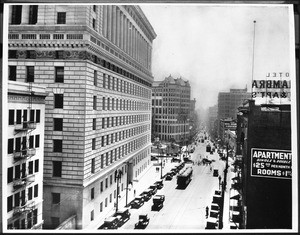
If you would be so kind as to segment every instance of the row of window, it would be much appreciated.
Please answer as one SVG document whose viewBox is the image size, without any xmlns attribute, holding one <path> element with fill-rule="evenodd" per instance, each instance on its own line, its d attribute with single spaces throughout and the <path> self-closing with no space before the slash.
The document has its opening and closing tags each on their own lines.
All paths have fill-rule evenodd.
<svg viewBox="0 0 300 235">
<path fill-rule="evenodd" d="M 10 195 L 7 199 L 7 212 L 9 212 L 16 208 L 20 206 L 25 206 L 25 205 L 28 201 L 38 197 L 38 184 L 36 184 L 36 185 L 15 193 L 16 194 Z M 26 190 L 27 192 L 27 198 L 26 195 Z"/>
<path fill-rule="evenodd" d="M 8 229 L 31 229 L 33 226 L 34 225 L 38 223 L 38 210 L 37 208 L 27 213 L 26 217 L 25 217 L 21 219 L 17 219 L 11 223 L 8 224 Z"/>
<path fill-rule="evenodd" d="M 37 160 L 26 162 L 28 163 L 28 167 L 26 167 L 26 163 L 19 164 L 8 168 L 7 173 L 7 183 L 10 183 L 14 181 L 14 180 L 23 179 L 32 174 L 39 172 L 39 159 L 35 159 Z"/>
<path fill-rule="evenodd" d="M 141 134 L 141 133 L 145 132 L 150 129 L 150 126 L 146 125 L 142 126 L 141 126 L 130 129 L 124 130 L 122 131 L 109 134 L 110 135 L 101 136 L 101 147 L 106 147 L 104 146 L 109 145 L 127 138 L 129 138 L 135 135 Z M 94 138 L 92 142 L 95 142 L 96 144 L 96 138 Z M 92 146 L 96 147 L 95 146 L 95 143 L 94 146 L 92 143 Z M 93 150 L 97 148 L 92 148 Z"/>
<path fill-rule="evenodd" d="M 132 100 L 118 99 L 106 97 L 102 97 L 102 110 L 148 110 L 150 109 L 150 105 L 148 102 L 136 101 Z M 93 109 L 96 110 L 97 110 L 97 96 L 93 96 Z"/>
<path fill-rule="evenodd" d="M 31 122 L 40 123 L 40 121 L 41 113 L 39 109 L 35 110 L 36 109 L 28 109 L 30 110 L 25 109 L 23 110 L 19 109 L 15 110 L 13 109 L 9 109 L 9 115 L 8 119 L 9 125 L 21 124 L 23 122 L 27 122 L 28 120 L 28 113 L 29 115 L 29 121 Z"/>
<path fill-rule="evenodd" d="M 30 135 L 28 139 L 27 138 L 26 136 L 19 137 L 13 138 L 8 139 L 8 154 L 17 153 L 28 148 L 31 149 L 40 147 L 40 135 Z"/>
</svg>

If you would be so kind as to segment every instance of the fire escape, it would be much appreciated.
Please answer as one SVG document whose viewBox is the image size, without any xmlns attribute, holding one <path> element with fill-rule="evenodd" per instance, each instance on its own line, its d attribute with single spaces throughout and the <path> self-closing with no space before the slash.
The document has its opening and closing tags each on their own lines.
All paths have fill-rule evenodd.
<svg viewBox="0 0 300 235">
<path fill-rule="evenodd" d="M 21 124 L 15 124 L 14 131 L 14 135 L 17 135 L 21 137 L 21 149 L 15 149 L 13 155 L 15 163 L 19 162 L 21 167 L 22 165 L 22 169 L 18 178 L 14 178 L 13 185 L 13 191 L 15 192 L 20 191 L 20 201 L 19 205 L 15 205 L 13 216 L 17 217 L 33 211 L 34 207 L 34 201 L 29 201 L 28 199 L 27 188 L 35 179 L 33 174 L 29 174 L 28 169 L 26 162 L 32 157 L 36 154 L 36 150 L 33 145 L 33 143 L 30 144 L 29 136 L 32 131 L 36 129 L 36 123 L 34 120 L 34 116 L 31 111 L 32 109 L 32 103 L 34 91 L 33 93 L 32 88 L 32 82 L 29 82 L 29 93 L 28 102 L 27 113 L 23 113 L 23 118 Z M 29 122 L 27 119 L 28 113 L 30 117 Z"/>
</svg>

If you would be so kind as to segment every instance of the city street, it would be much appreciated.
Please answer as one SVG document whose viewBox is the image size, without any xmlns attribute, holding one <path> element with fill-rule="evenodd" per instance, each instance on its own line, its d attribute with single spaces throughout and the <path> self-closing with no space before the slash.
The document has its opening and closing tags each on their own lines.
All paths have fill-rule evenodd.
<svg viewBox="0 0 300 235">
<path fill-rule="evenodd" d="M 205 229 L 206 223 L 205 210 L 206 206 L 210 207 L 215 190 L 219 189 L 218 177 L 213 177 L 213 170 L 211 170 L 209 165 L 198 165 L 197 163 L 200 158 L 200 153 L 202 157 L 208 155 L 209 155 L 209 159 L 213 159 L 216 161 L 212 163 L 212 169 L 222 169 L 222 161 L 219 162 L 219 158 L 216 152 L 214 154 L 206 153 L 206 143 L 199 143 L 196 147 L 194 153 L 191 154 L 191 159 L 194 160 L 195 164 L 190 164 L 193 168 L 193 175 L 192 180 L 186 189 L 177 189 L 176 175 L 171 181 L 164 180 L 164 187 L 156 193 L 165 195 L 164 207 L 159 211 L 151 211 L 152 199 L 147 202 L 139 209 L 130 209 L 131 215 L 131 219 L 123 225 L 120 229 L 134 229 L 134 225 L 138 220 L 138 216 L 141 214 L 148 214 L 150 221 L 146 229 L 180 229 L 198 229 L 202 230 Z M 166 163 L 170 165 L 175 163 Z"/>
</svg>

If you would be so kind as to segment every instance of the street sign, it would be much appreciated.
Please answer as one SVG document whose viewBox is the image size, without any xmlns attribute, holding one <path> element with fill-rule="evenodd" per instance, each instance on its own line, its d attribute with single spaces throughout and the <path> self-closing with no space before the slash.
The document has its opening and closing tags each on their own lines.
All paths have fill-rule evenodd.
<svg viewBox="0 0 300 235">
<path fill-rule="evenodd" d="M 291 179 L 292 168 L 291 166 L 292 160 L 292 156 L 291 151 L 287 150 L 264 149 L 256 148 L 251 148 L 251 176 L 256 177 L 278 178 L 283 179 Z"/>
</svg>

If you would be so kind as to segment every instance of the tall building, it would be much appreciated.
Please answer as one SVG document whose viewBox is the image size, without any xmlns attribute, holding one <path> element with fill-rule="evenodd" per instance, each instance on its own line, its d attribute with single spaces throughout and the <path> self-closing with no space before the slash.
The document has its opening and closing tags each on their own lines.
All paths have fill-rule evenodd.
<svg viewBox="0 0 300 235">
<path fill-rule="evenodd" d="M 222 119 L 231 118 L 235 119 L 237 114 L 237 108 L 241 105 L 242 105 L 243 101 L 251 98 L 251 93 L 247 92 L 247 88 L 244 89 L 232 89 L 231 88 L 229 92 L 219 92 L 218 97 L 218 136 L 221 137 L 222 133 L 219 131 L 221 131 L 220 120 Z"/>
<path fill-rule="evenodd" d="M 185 81 L 181 78 L 174 79 L 171 75 L 167 77 L 162 81 L 154 81 L 152 91 L 152 132 L 154 137 L 158 137 L 162 140 L 167 141 L 174 140 L 177 142 L 181 142 L 183 143 L 187 141 L 189 137 L 190 98 L 191 94 L 191 88 L 189 82 Z"/>
<path fill-rule="evenodd" d="M 8 84 L 8 112 L 5 114 L 8 115 L 7 132 L 7 150 L 5 167 L 6 171 L 4 179 L 7 185 L 6 192 L 7 211 L 4 214 L 7 221 L 7 229 L 38 229 L 42 228 L 43 220 L 42 215 L 43 203 L 43 164 L 44 156 L 45 102 L 46 93 L 45 88 L 29 83 L 10 81 Z"/>
<path fill-rule="evenodd" d="M 291 152 L 291 105 L 271 105 L 269 104 L 255 105 L 254 100 L 249 100 L 245 105 L 240 107 L 238 116 L 236 145 L 237 149 L 237 159 L 235 163 L 237 167 L 236 176 L 232 185 L 231 200 L 237 200 L 237 210 L 232 218 L 234 222 L 238 223 L 240 228 L 251 229 L 292 229 L 292 164 L 294 157 Z M 233 191 L 237 192 L 234 195 Z"/>
<path fill-rule="evenodd" d="M 215 105 L 208 108 L 208 120 L 207 126 L 208 124 L 208 130 L 210 134 L 213 138 L 216 138 L 217 136 L 218 127 L 217 126 L 218 108 L 218 107 L 219 106 Z"/>
<path fill-rule="evenodd" d="M 45 85 L 49 94 L 46 99 L 45 153 L 44 170 L 44 203 L 43 208 L 44 228 L 49 229 L 57 228 L 62 222 L 69 223 L 69 227 L 79 229 L 94 229 L 99 227 L 103 216 L 114 207 L 118 195 L 138 176 L 150 166 L 151 130 L 151 85 L 154 79 L 151 72 L 152 42 L 156 36 L 155 32 L 139 6 L 126 5 L 11 5 L 9 9 L 9 79 Z"/>
</svg>

